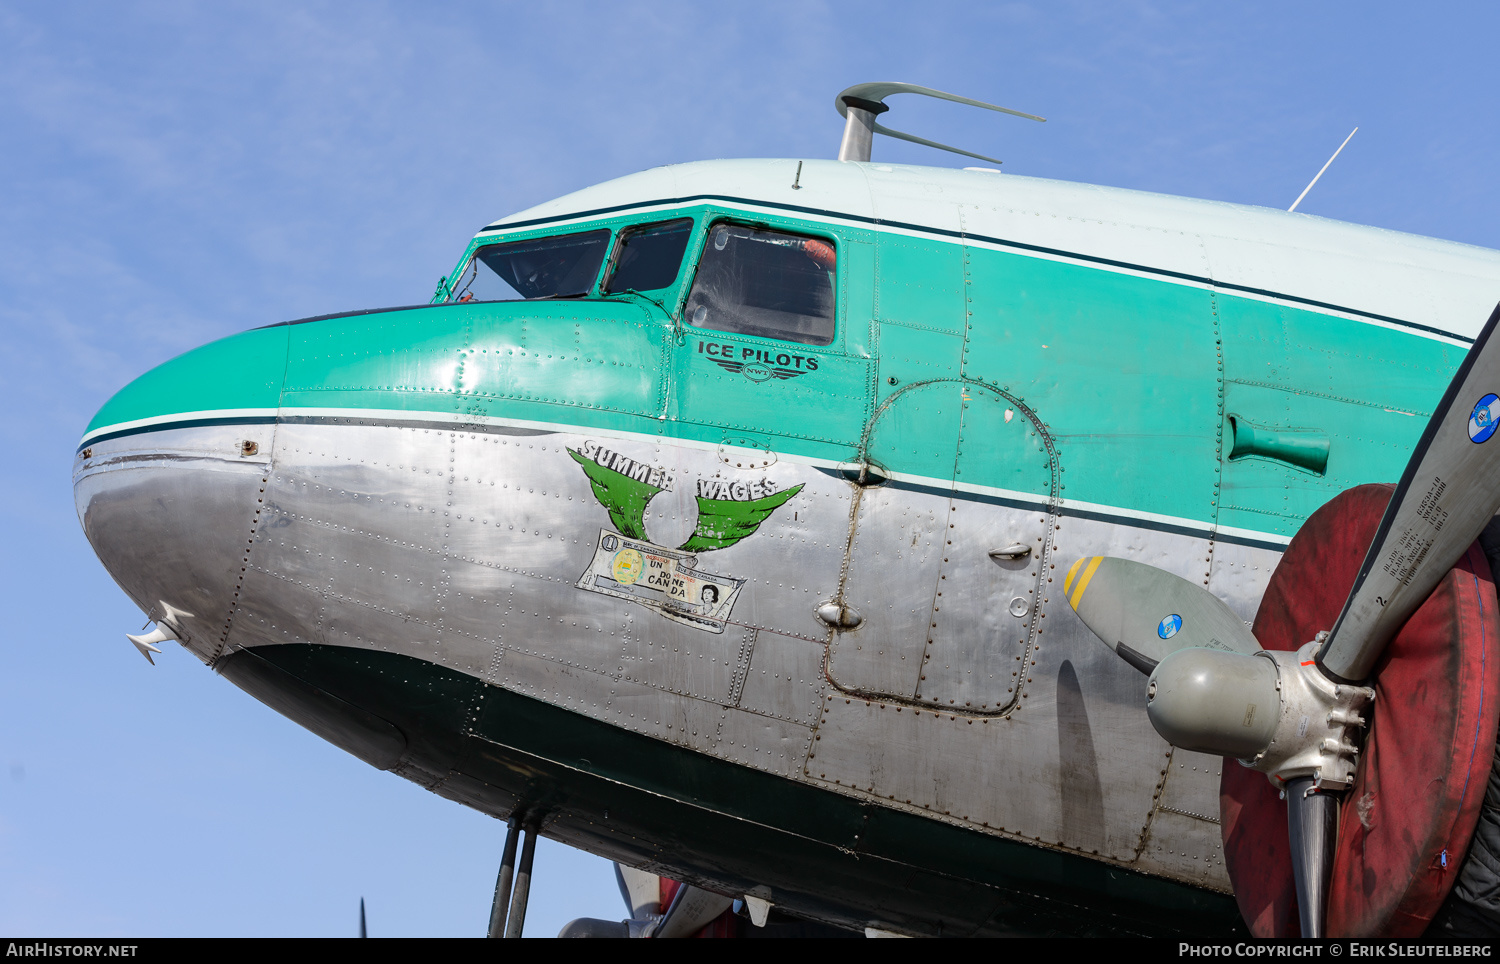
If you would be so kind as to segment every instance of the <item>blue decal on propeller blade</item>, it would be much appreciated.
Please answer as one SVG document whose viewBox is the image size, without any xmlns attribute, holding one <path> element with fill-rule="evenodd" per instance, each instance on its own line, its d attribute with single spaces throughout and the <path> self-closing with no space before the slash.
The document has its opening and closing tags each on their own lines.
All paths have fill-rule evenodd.
<svg viewBox="0 0 1500 964">
<path fill-rule="evenodd" d="M 1182 626 L 1182 619 L 1180 615 L 1172 614 L 1163 618 L 1158 626 L 1158 635 L 1163 639 L 1169 639 L 1178 633 Z"/>
<path fill-rule="evenodd" d="M 1481 398 L 1472 411 L 1468 424 L 1468 432 L 1471 442 L 1482 443 L 1488 440 L 1500 426 L 1500 396 L 1492 393 Z"/>
</svg>

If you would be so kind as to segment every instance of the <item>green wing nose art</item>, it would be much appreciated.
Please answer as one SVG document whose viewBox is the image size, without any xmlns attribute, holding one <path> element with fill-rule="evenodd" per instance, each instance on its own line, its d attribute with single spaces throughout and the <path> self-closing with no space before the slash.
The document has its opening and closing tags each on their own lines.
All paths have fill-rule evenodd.
<svg viewBox="0 0 1500 964">
<path fill-rule="evenodd" d="M 697 479 L 698 522 L 694 532 L 678 549 L 690 553 L 727 548 L 754 534 L 765 519 L 802 489 L 802 484 L 766 495 L 756 496 L 768 483 L 726 483 L 719 480 Z M 608 512 L 612 523 L 621 535 L 637 540 L 646 540 L 644 513 L 651 499 L 672 484 L 673 478 L 660 470 L 647 466 L 604 448 L 595 448 L 591 457 L 573 449 L 567 450 L 588 477 L 595 496 Z M 709 497 L 709 492 L 731 498 Z"/>
</svg>

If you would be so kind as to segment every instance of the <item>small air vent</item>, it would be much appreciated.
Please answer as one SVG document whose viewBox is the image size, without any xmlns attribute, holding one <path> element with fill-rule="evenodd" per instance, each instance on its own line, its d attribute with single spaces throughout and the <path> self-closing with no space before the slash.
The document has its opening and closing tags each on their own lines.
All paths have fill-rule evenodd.
<svg viewBox="0 0 1500 964">
<path fill-rule="evenodd" d="M 1277 429 L 1255 424 L 1237 415 L 1232 414 L 1228 417 L 1232 438 L 1231 461 L 1254 457 L 1263 458 L 1281 462 L 1321 475 L 1325 474 L 1329 455 L 1330 443 L 1327 434 L 1315 429 Z"/>
</svg>

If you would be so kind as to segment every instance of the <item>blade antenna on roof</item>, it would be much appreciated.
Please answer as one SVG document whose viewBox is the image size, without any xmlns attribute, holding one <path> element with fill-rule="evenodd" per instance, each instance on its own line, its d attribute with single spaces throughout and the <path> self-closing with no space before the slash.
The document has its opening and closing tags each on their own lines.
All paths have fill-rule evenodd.
<svg viewBox="0 0 1500 964">
<path fill-rule="evenodd" d="M 847 120 L 838 160 L 868 162 L 871 158 L 873 135 L 877 133 L 997 164 L 1003 163 L 997 159 L 885 127 L 875 120 L 876 116 L 890 109 L 883 98 L 899 93 L 912 93 L 1003 113 L 1044 123 L 1043 117 L 917 85 L 895 82 L 875 82 L 855 85 L 841 92 L 836 99 L 836 110 Z"/>
</svg>

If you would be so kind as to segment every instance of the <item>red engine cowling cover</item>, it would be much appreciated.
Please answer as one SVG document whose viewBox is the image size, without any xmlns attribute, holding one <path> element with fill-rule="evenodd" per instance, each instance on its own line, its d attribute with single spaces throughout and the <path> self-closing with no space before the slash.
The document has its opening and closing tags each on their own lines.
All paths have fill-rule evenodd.
<svg viewBox="0 0 1500 964">
<path fill-rule="evenodd" d="M 1495 750 L 1497 711 L 1500 706 L 1500 633 L 1495 590 L 1488 564 L 1476 542 L 1396 636 L 1376 666 L 1374 712 L 1354 786 L 1344 799 L 1328 906 L 1328 935 L 1343 937 L 1420 937 L 1450 890 L 1475 828 Z M 1254 635 L 1267 650 L 1293 650 L 1333 626 L 1395 487 L 1365 484 L 1340 494 L 1312 515 L 1292 541 L 1273 575 L 1254 622 Z M 1285 804 L 1265 776 L 1226 759 L 1221 780 L 1221 818 L 1226 863 L 1243 917 L 1256 937 L 1297 937 L 1301 931 L 1289 853 Z"/>
</svg>

